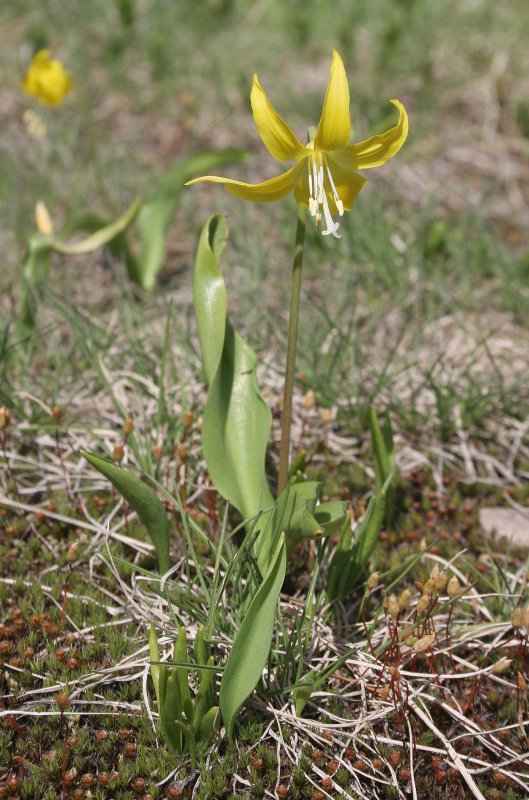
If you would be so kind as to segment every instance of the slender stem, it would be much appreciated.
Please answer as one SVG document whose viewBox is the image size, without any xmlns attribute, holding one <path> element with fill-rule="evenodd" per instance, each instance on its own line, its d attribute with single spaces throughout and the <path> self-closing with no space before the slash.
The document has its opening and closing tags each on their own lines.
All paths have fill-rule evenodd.
<svg viewBox="0 0 529 800">
<path fill-rule="evenodd" d="M 292 275 L 288 339 L 285 381 L 281 421 L 281 439 L 279 457 L 278 496 L 286 488 L 288 479 L 289 456 L 293 393 L 299 317 L 301 283 L 306 223 L 306 207 L 299 205 Z"/>
</svg>

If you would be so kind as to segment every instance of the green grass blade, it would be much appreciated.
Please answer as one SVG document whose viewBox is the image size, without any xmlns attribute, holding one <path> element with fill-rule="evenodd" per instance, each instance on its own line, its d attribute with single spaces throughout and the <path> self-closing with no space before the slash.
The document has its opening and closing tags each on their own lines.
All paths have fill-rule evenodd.
<svg viewBox="0 0 529 800">
<path fill-rule="evenodd" d="M 246 615 L 236 636 L 222 678 L 220 688 L 220 707 L 228 738 L 232 737 L 235 721 L 240 708 L 258 683 L 269 654 L 273 633 L 273 627 L 279 595 L 284 580 L 286 569 L 286 549 L 284 536 L 282 535 L 270 570 L 254 597 Z"/>
</svg>

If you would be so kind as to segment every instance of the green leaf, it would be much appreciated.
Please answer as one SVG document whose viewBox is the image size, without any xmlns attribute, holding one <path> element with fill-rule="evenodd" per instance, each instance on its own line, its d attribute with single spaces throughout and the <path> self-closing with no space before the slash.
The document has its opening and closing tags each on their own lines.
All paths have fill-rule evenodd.
<svg viewBox="0 0 529 800">
<path fill-rule="evenodd" d="M 393 473 L 393 478 L 386 487 L 386 503 L 384 519 L 386 525 L 390 527 L 393 523 L 395 500 L 395 455 L 391 421 L 386 411 L 383 429 L 380 429 L 377 414 L 371 405 L 370 410 L 370 428 L 376 480 L 376 489 L 378 493 L 387 481 L 389 475 Z"/>
<path fill-rule="evenodd" d="M 297 686 L 293 689 L 293 696 L 296 716 L 300 717 L 315 688 L 314 679 L 316 674 L 314 670 L 311 671 L 305 675 Z"/>
<path fill-rule="evenodd" d="M 51 240 L 52 249 L 56 252 L 65 255 L 80 255 L 92 252 L 106 245 L 118 236 L 131 224 L 139 210 L 141 205 L 141 201 L 138 197 L 131 205 L 121 216 L 109 224 L 95 232 L 80 242 L 69 243 L 56 240 Z"/>
<path fill-rule="evenodd" d="M 232 737 L 236 717 L 242 705 L 254 689 L 260 678 L 269 654 L 273 635 L 273 628 L 279 595 L 286 572 L 286 548 L 284 535 L 282 534 L 269 572 L 257 591 L 237 633 L 222 678 L 220 688 L 220 708 L 228 737 Z"/>
<path fill-rule="evenodd" d="M 271 507 L 274 501 L 266 479 L 265 456 L 271 424 L 271 413 L 258 391 L 255 373 L 256 357 L 253 351 L 234 330 L 226 317 L 226 292 L 220 268 L 220 257 L 227 238 L 227 225 L 222 217 L 212 216 L 204 227 L 199 241 L 195 264 L 193 287 L 194 302 L 205 372 L 209 390 L 203 416 L 202 437 L 204 455 L 212 481 L 221 495 L 239 510 L 243 518 L 251 518 L 264 508 Z"/>
<path fill-rule="evenodd" d="M 318 504 L 322 486 L 320 482 L 305 481 L 290 484 L 281 494 L 276 503 L 275 509 L 272 510 L 268 527 L 260 520 L 262 529 L 256 540 L 255 549 L 261 572 L 266 573 L 280 533 L 285 533 L 288 555 L 298 542 L 305 538 L 318 539 L 341 531 L 347 513 L 345 502 L 334 501 Z"/>
<path fill-rule="evenodd" d="M 327 593 L 329 600 L 344 597 L 354 589 L 366 568 L 370 556 L 376 544 L 384 516 L 387 487 L 392 478 L 391 472 L 386 482 L 380 491 L 371 498 L 365 515 L 358 527 L 351 546 L 351 535 L 349 521 L 344 526 L 341 543 L 336 550 L 330 565 L 327 586 Z"/>
<path fill-rule="evenodd" d="M 182 725 L 182 702 L 180 694 L 180 684 L 175 668 L 169 671 L 167 667 L 163 667 L 162 672 L 168 677 L 164 678 L 165 686 L 165 694 L 162 705 L 160 709 L 160 716 L 162 727 L 166 740 L 173 751 L 177 752 L 181 752 L 182 746 L 182 734 L 180 726 Z"/>
<path fill-rule="evenodd" d="M 128 469 L 119 467 L 107 460 L 87 451 L 81 451 L 88 462 L 111 482 L 137 514 L 147 529 L 154 545 L 157 557 L 159 570 L 162 574 L 170 570 L 169 545 L 169 528 L 167 516 L 164 506 L 153 489 L 142 481 L 135 473 Z"/>
<path fill-rule="evenodd" d="M 149 645 L 150 667 L 150 671 L 155 691 L 158 707 L 160 707 L 160 664 L 159 666 L 160 657 L 156 631 L 154 625 L 151 623 L 149 635 Z"/>
<path fill-rule="evenodd" d="M 202 719 L 198 735 L 198 739 L 203 743 L 208 744 L 214 736 L 218 725 L 219 709 L 217 706 L 213 706 L 207 711 Z"/>
<path fill-rule="evenodd" d="M 17 325 L 19 332 L 29 331 L 35 324 L 37 308 L 37 300 L 41 283 L 45 278 L 48 270 L 52 248 L 50 237 L 44 234 L 37 232 L 30 237 L 28 244 L 28 250 L 22 266 L 22 278 Z"/>
<path fill-rule="evenodd" d="M 184 667 L 176 667 L 176 675 L 179 685 L 179 690 L 181 706 L 182 710 L 186 717 L 188 723 L 191 725 L 193 720 L 193 705 L 189 685 L 189 679 L 188 670 Z M 185 630 L 182 626 L 179 630 L 173 653 L 174 661 L 183 664 L 188 664 L 187 647 L 187 639 Z"/>
<path fill-rule="evenodd" d="M 183 158 L 160 182 L 151 197 L 143 204 L 137 219 L 137 225 L 140 241 L 140 253 L 137 260 L 138 282 L 145 291 L 153 291 L 156 284 L 156 278 L 165 261 L 166 251 L 165 239 L 167 230 L 174 217 L 179 199 L 186 182 L 196 175 L 206 173 L 214 167 L 242 160 L 247 156 L 244 151 L 230 149 L 222 151 L 208 151 Z"/>
</svg>

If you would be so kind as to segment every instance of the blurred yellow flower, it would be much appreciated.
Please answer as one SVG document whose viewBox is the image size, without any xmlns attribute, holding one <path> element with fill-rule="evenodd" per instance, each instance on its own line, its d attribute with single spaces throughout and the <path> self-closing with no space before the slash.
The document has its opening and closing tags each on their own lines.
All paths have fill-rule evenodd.
<svg viewBox="0 0 529 800">
<path fill-rule="evenodd" d="M 59 105 L 72 87 L 73 81 L 61 62 L 50 57 L 50 50 L 44 49 L 36 53 L 22 82 L 22 88 L 28 94 L 38 99 L 41 104 L 54 106 Z"/>
<path fill-rule="evenodd" d="M 255 75 L 251 93 L 251 102 L 254 121 L 263 142 L 273 157 L 282 162 L 294 162 L 293 166 L 280 176 L 258 184 L 251 184 L 216 176 L 205 176 L 191 180 L 189 184 L 204 181 L 222 183 L 227 191 L 240 198 L 257 202 L 274 202 L 293 192 L 298 203 L 308 207 L 323 235 L 331 234 L 338 238 L 339 223 L 332 220 L 335 214 L 342 216 L 345 210 L 349 210 L 367 180 L 355 170 L 372 168 L 383 164 L 397 153 L 405 142 L 408 132 L 408 117 L 403 105 L 397 100 L 391 101 L 399 111 L 398 123 L 386 132 L 356 144 L 348 144 L 351 132 L 349 87 L 343 62 L 338 52 L 334 49 L 327 89 L 319 125 L 314 137 L 307 145 L 303 145 L 272 106 Z"/>
</svg>

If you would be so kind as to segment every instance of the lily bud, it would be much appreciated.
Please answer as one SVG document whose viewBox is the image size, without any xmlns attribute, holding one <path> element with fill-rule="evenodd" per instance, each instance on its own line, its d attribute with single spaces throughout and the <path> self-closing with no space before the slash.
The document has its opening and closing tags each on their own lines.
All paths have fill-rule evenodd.
<svg viewBox="0 0 529 800">
<path fill-rule="evenodd" d="M 37 230 L 41 233 L 49 236 L 53 236 L 54 230 L 54 226 L 47 208 L 42 201 L 38 201 L 35 210 L 35 218 Z"/>
</svg>

